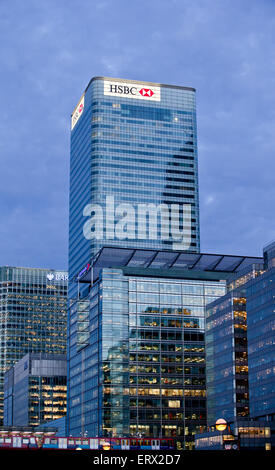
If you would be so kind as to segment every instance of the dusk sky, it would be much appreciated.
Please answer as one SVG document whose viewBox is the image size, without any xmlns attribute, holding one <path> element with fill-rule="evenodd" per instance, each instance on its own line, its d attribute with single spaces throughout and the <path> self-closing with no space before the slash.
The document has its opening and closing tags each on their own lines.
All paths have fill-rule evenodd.
<svg viewBox="0 0 275 470">
<path fill-rule="evenodd" d="M 0 204 L 1 223 L 0 238 L 0 265 L 40 267 L 67 269 L 70 132 L 70 115 L 92 76 L 107 76 L 194 87 L 197 91 L 197 106 L 201 243 L 201 252 L 260 256 L 264 245 L 275 238 L 274 204 L 275 198 L 275 0 L 58 0 L 0 0 L 1 82 L 1 111 L 0 134 L 1 169 Z"/>
</svg>

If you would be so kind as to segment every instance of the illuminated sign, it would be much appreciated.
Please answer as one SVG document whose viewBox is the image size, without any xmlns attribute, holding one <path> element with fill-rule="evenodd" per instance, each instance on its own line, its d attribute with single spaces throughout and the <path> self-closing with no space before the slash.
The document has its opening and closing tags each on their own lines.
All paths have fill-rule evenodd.
<svg viewBox="0 0 275 470">
<path fill-rule="evenodd" d="M 225 443 L 224 445 L 224 449 L 227 450 L 239 450 L 239 446 L 237 441 L 235 442 L 234 440 L 234 442 L 229 444 Z"/>
<path fill-rule="evenodd" d="M 51 272 L 46 275 L 48 276 L 46 276 L 49 281 L 68 281 L 68 274 L 63 272 Z"/>
<path fill-rule="evenodd" d="M 145 84 L 126 82 L 104 81 L 104 95 L 110 96 L 114 96 L 146 100 L 155 101 L 161 101 L 161 89 L 162 88 Z"/>
<path fill-rule="evenodd" d="M 79 279 L 88 271 L 90 267 L 90 263 L 88 263 L 80 272 L 77 277 Z"/>
<path fill-rule="evenodd" d="M 73 113 L 72 112 L 71 121 L 71 129 L 72 131 L 74 127 L 78 121 L 83 112 L 84 108 L 84 96 L 86 95 L 83 95 L 80 100 Z"/>
</svg>

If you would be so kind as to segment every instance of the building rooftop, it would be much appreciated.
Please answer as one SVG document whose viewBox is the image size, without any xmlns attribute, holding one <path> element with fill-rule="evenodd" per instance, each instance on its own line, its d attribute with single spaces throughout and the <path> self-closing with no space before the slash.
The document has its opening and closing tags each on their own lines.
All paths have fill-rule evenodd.
<svg viewBox="0 0 275 470">
<path fill-rule="evenodd" d="M 166 88 L 172 88 L 186 90 L 195 92 L 196 90 L 195 88 L 187 86 L 174 85 L 168 84 L 163 84 L 156 82 L 144 81 L 129 79 L 121 78 L 117 78 L 101 76 L 94 76 L 96 77 L 92 77 L 87 86 L 85 90 L 85 92 L 86 92 L 92 82 L 96 80 L 110 80 L 114 82 L 121 82 L 130 83 L 145 84 L 153 86 L 158 86 Z"/>
<path fill-rule="evenodd" d="M 82 282 L 90 282 L 92 275 L 95 280 L 99 271 L 103 268 L 146 268 L 157 270 L 190 271 L 204 271 L 208 273 L 225 273 L 232 274 L 242 270 L 248 266 L 255 264 L 263 263 L 263 257 L 252 257 L 236 255 L 209 254 L 207 253 L 196 253 L 168 250 L 137 249 L 127 248 L 122 248 L 106 246 L 101 248 L 97 254 L 79 273 L 75 280 Z"/>
</svg>

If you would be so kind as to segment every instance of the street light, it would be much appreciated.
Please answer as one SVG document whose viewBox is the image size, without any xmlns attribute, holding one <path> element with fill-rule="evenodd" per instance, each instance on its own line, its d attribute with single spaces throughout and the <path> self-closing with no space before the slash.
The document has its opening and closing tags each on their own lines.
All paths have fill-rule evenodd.
<svg viewBox="0 0 275 470">
<path fill-rule="evenodd" d="M 111 445 L 110 442 L 106 441 L 103 443 L 103 450 L 110 450 L 111 449 Z"/>
<path fill-rule="evenodd" d="M 227 427 L 227 423 L 225 419 L 223 419 L 221 418 L 217 420 L 215 424 L 216 430 L 220 431 L 220 432 L 224 431 Z"/>
</svg>

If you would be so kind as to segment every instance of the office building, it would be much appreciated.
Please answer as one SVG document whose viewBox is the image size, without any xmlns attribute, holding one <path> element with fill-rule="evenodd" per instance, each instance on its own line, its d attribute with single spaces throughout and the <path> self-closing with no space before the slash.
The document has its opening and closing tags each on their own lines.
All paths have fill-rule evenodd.
<svg viewBox="0 0 275 470">
<path fill-rule="evenodd" d="M 250 416 L 255 419 L 260 420 L 265 420 L 271 422 L 274 435 L 273 439 L 275 445 L 275 341 L 274 337 L 275 329 L 275 321 L 274 317 L 275 307 L 275 241 L 264 248 L 265 272 L 260 276 L 253 279 L 248 282 L 246 287 L 247 303 L 247 329 L 248 351 L 249 386 L 250 402 Z"/>
<path fill-rule="evenodd" d="M 179 448 L 190 449 L 194 448 L 194 434 L 206 428 L 206 404 L 204 323 L 205 308 L 208 303 L 225 294 L 227 278 L 239 269 L 260 260 L 248 257 L 185 253 L 174 251 L 103 247 L 100 251 L 80 272 L 75 281 L 78 286 L 79 297 L 71 300 L 68 330 L 68 435 L 119 436 L 174 437 Z"/>
<path fill-rule="evenodd" d="M 29 353 L 5 373 L 4 382 L 4 426 L 38 426 L 46 422 L 50 422 L 50 426 L 54 426 L 52 420 L 64 418 L 66 414 L 67 394 L 67 366 L 66 355 L 35 353 Z"/>
<path fill-rule="evenodd" d="M 228 423 L 224 431 L 219 431 L 213 426 L 206 432 L 195 435 L 195 450 L 209 450 L 213 451 L 218 450 L 231 450 L 252 451 L 250 450 L 259 451 L 269 451 L 273 449 L 272 440 L 272 434 L 270 425 L 266 422 L 259 422 L 239 419 L 231 424 Z"/>
<path fill-rule="evenodd" d="M 72 115 L 71 122 L 70 206 L 69 241 L 69 275 L 70 279 L 77 274 L 87 261 L 97 254 L 102 246 L 111 246 L 153 249 L 172 249 L 196 252 L 200 252 L 197 146 L 195 90 L 193 88 L 102 77 L 93 77 L 88 85 Z"/>
<path fill-rule="evenodd" d="M 249 431 L 260 426 L 268 426 L 269 432 L 268 441 L 272 448 L 275 444 L 275 403 L 274 399 L 275 383 L 274 306 L 275 290 L 274 264 L 275 254 L 275 242 L 264 248 L 263 262 L 235 275 L 228 280 L 228 293 L 207 306 L 206 311 L 206 362 L 208 426 L 212 426 L 218 418 L 224 418 L 232 426 L 244 428 L 252 440 L 254 431 Z M 245 419 L 247 424 L 239 423 Z"/>
<path fill-rule="evenodd" d="M 48 427 L 53 428 L 55 429 L 54 436 L 57 437 L 62 437 L 66 436 L 67 429 L 66 424 L 66 415 L 61 418 L 58 418 L 51 421 L 45 423 L 39 426 L 39 429 L 44 429 L 47 431 Z"/>
<path fill-rule="evenodd" d="M 228 281 L 228 293 L 206 306 L 206 329 L 205 334 L 206 356 L 207 398 L 207 406 L 208 426 L 213 425 L 217 419 L 223 418 L 229 422 L 249 416 L 249 392 L 248 369 L 247 326 L 246 284 L 249 279 L 256 278 L 263 271 L 263 263 L 247 267 L 231 277 Z"/>
<path fill-rule="evenodd" d="M 251 419 L 275 421 L 275 403 L 274 398 L 275 384 L 274 373 L 275 367 L 274 324 L 274 302 L 275 290 L 274 275 L 275 243 L 273 242 L 264 249 L 262 263 L 232 277 L 228 282 L 229 293 L 207 306 L 206 317 L 206 348 L 207 370 L 208 420 L 208 424 L 212 426 L 217 418 L 224 418 L 230 422 L 245 416 Z"/>
<path fill-rule="evenodd" d="M 34 268 L 10 267 L 0 267 L 0 323 L 1 327 L 0 334 L 0 424 L 3 424 L 4 373 L 9 369 L 27 353 L 35 352 L 51 354 L 66 354 L 66 344 L 67 338 L 66 334 L 67 318 L 67 291 L 68 277 L 67 272 Z"/>
</svg>

